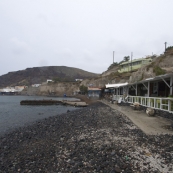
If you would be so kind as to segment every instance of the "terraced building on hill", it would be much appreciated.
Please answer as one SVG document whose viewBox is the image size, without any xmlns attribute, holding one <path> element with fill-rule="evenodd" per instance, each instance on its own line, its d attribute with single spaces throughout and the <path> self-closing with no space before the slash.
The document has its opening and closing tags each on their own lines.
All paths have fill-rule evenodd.
<svg viewBox="0 0 173 173">
<path fill-rule="evenodd" d="M 117 71 L 120 73 L 134 71 L 140 68 L 145 65 L 149 64 L 153 61 L 152 60 L 151 58 L 141 58 L 139 59 L 135 59 L 131 61 L 127 61 L 120 64 L 120 69 Z"/>
</svg>

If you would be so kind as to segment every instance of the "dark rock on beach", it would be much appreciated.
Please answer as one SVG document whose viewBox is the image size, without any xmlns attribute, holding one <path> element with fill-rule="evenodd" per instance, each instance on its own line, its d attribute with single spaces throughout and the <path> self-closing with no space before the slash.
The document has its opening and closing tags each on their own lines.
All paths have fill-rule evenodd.
<svg viewBox="0 0 173 173">
<path fill-rule="evenodd" d="M 173 172 L 173 136 L 167 135 L 147 136 L 139 129 L 124 115 L 116 110 L 114 110 L 100 102 L 97 102 L 87 107 L 52 117 L 37 122 L 30 126 L 19 128 L 12 132 L 5 135 L 0 138 L 0 173 L 28 172 L 59 173 L 87 173 L 91 172 L 110 173 L 127 172 L 125 173 L 136 172 Z"/>
</svg>

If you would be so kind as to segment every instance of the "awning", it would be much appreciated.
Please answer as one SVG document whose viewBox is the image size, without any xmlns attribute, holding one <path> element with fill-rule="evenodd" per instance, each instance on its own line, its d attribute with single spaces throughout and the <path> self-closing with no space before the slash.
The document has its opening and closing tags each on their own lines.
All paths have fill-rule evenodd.
<svg viewBox="0 0 173 173">
<path fill-rule="evenodd" d="M 148 78 L 144 80 L 138 82 L 132 83 L 128 84 L 130 85 L 133 85 L 143 83 L 155 81 L 161 80 L 159 79 L 163 80 L 172 76 L 173 76 L 173 73 L 170 73 L 168 74 L 156 76 L 152 78 Z"/>
<path fill-rule="evenodd" d="M 114 84 L 108 84 L 107 83 L 106 88 L 117 88 L 128 85 L 127 81 L 126 83 L 122 83 Z"/>
</svg>

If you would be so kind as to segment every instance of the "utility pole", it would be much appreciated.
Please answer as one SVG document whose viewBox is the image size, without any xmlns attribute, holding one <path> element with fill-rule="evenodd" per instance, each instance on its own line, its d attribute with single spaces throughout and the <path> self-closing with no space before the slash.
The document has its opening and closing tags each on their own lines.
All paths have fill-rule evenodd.
<svg viewBox="0 0 173 173">
<path fill-rule="evenodd" d="M 113 52 L 113 65 L 114 63 L 114 50 Z"/>
<path fill-rule="evenodd" d="M 131 73 L 132 71 L 132 60 L 133 52 L 131 52 Z"/>
<path fill-rule="evenodd" d="M 163 43 L 165 44 L 165 51 L 166 53 L 166 48 L 167 42 Z"/>
</svg>

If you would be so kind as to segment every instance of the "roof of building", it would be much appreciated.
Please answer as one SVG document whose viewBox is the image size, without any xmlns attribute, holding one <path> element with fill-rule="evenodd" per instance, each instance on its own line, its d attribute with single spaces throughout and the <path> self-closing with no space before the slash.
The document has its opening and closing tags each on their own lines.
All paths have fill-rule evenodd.
<svg viewBox="0 0 173 173">
<path fill-rule="evenodd" d="M 143 83 L 151 81 L 157 81 L 161 79 L 165 79 L 170 77 L 173 76 L 173 72 L 171 73 L 170 73 L 162 75 L 157 76 L 150 78 L 148 78 L 144 80 L 137 82 L 128 84 L 131 85 L 138 84 L 139 83 Z"/>
<path fill-rule="evenodd" d="M 107 83 L 106 88 L 117 88 L 128 85 L 128 82 L 124 83 L 120 83 L 114 84 L 108 84 Z"/>
<path fill-rule="evenodd" d="M 88 87 L 88 90 L 102 90 L 100 88 Z"/>
</svg>

